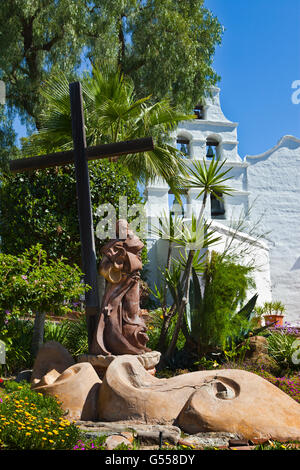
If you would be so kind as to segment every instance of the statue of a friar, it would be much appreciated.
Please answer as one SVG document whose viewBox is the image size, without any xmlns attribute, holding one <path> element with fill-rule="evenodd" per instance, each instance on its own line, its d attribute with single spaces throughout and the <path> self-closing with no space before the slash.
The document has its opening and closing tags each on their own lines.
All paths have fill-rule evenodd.
<svg viewBox="0 0 300 470">
<path fill-rule="evenodd" d="M 97 355 L 122 355 L 126 354 L 139 355 L 151 351 L 146 346 L 148 339 L 145 323 L 140 313 L 140 299 L 139 288 L 140 272 L 142 268 L 141 251 L 144 245 L 130 228 L 126 220 L 121 219 L 117 222 L 116 233 L 117 238 L 110 241 L 102 247 L 101 251 L 103 255 L 99 268 L 99 272 L 106 280 L 106 287 L 102 301 L 98 323 L 92 343 L 91 353 Z"/>
</svg>

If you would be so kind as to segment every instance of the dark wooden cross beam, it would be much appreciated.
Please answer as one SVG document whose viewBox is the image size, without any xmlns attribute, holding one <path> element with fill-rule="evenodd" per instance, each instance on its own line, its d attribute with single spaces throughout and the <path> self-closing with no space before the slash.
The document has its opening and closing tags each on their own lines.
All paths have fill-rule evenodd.
<svg viewBox="0 0 300 470">
<path fill-rule="evenodd" d="M 97 319 L 99 311 L 99 301 L 97 277 L 97 268 L 93 222 L 88 165 L 88 160 L 92 160 L 101 159 L 109 157 L 117 157 L 127 154 L 131 154 L 153 150 L 154 147 L 152 137 L 135 140 L 91 147 L 86 148 L 86 143 L 81 86 L 79 82 L 74 82 L 69 85 L 71 107 L 72 127 L 74 150 L 29 158 L 15 160 L 10 162 L 10 170 L 15 173 L 17 172 L 33 170 L 65 165 L 71 163 L 75 163 L 76 186 L 81 246 L 81 251 L 83 271 L 85 275 L 85 282 L 92 287 L 85 295 L 86 316 L 87 322 L 89 349 L 90 348 L 94 331 L 96 327 Z"/>
</svg>

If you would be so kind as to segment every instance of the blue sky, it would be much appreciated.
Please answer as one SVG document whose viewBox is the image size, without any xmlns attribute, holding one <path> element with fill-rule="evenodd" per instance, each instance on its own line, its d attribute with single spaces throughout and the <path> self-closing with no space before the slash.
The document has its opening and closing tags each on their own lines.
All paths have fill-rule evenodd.
<svg viewBox="0 0 300 470">
<path fill-rule="evenodd" d="M 215 70 L 222 78 L 218 85 L 221 89 L 221 106 L 226 117 L 235 122 L 239 122 L 238 135 L 240 156 L 259 154 L 274 146 L 283 135 L 289 134 L 300 138 L 300 105 L 293 104 L 291 99 L 292 93 L 296 91 L 291 88 L 293 82 L 300 79 L 300 0 L 205 0 L 205 6 L 213 12 L 225 28 L 222 45 L 217 48 L 214 61 Z"/>
<path fill-rule="evenodd" d="M 228 119 L 239 123 L 238 131 L 239 153 L 242 158 L 247 154 L 251 155 L 261 153 L 274 146 L 283 135 L 289 134 L 300 138 L 300 105 L 293 104 L 291 98 L 293 92 L 292 83 L 296 80 L 300 80 L 300 0 L 205 0 L 205 5 L 214 13 L 225 28 L 222 45 L 217 47 L 214 62 L 214 66 L 221 79 L 218 85 L 221 89 L 221 103 L 224 113 Z M 25 134 L 25 129 L 16 122 L 16 129 L 20 136 Z"/>
</svg>

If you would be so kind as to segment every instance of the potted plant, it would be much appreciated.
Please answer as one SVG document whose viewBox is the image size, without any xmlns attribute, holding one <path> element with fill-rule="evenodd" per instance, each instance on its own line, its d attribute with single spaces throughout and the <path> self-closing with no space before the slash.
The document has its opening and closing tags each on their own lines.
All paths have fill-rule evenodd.
<svg viewBox="0 0 300 470">
<path fill-rule="evenodd" d="M 264 316 L 266 326 L 267 325 L 275 324 L 273 325 L 279 327 L 283 326 L 283 321 L 285 309 L 284 305 L 280 301 L 276 301 L 274 302 L 266 302 L 264 305 L 264 310 L 266 314 Z"/>
<path fill-rule="evenodd" d="M 251 321 L 252 325 L 256 328 L 260 328 L 262 325 L 262 317 L 265 312 L 264 308 L 262 307 L 257 306 L 254 311 L 255 314 Z"/>
</svg>

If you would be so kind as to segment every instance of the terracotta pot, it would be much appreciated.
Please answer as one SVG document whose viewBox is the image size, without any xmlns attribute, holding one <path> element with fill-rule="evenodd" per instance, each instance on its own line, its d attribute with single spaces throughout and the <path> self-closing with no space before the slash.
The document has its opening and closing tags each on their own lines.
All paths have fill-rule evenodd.
<svg viewBox="0 0 300 470">
<path fill-rule="evenodd" d="M 254 328 L 258 328 L 262 326 L 262 324 L 261 317 L 253 317 L 251 321 L 252 321 L 252 324 Z"/>
<path fill-rule="evenodd" d="M 264 315 L 265 323 L 265 325 L 270 325 L 275 322 L 276 322 L 273 326 L 283 326 L 283 321 L 284 315 L 277 315 L 273 314 L 275 315 Z"/>
</svg>

